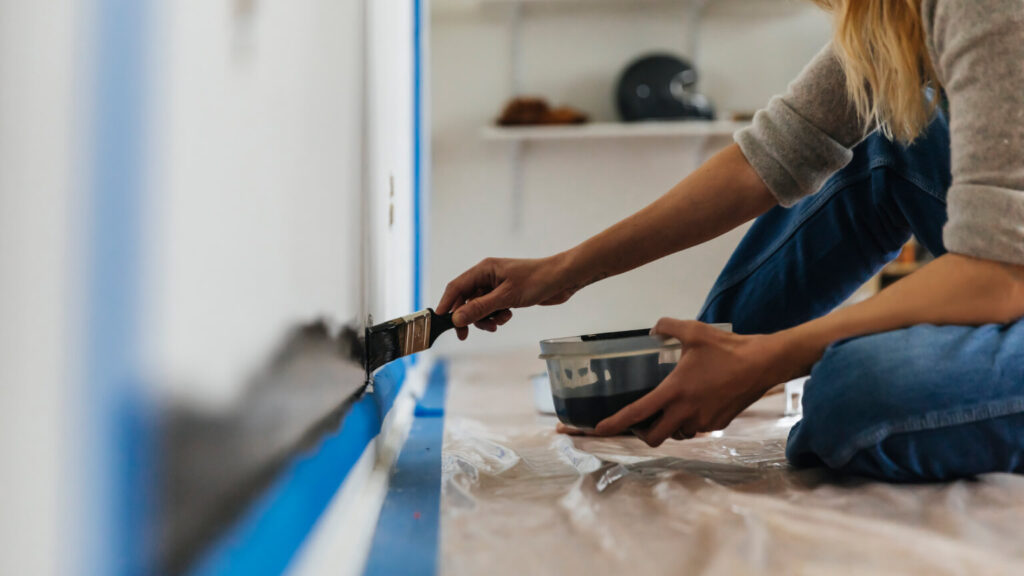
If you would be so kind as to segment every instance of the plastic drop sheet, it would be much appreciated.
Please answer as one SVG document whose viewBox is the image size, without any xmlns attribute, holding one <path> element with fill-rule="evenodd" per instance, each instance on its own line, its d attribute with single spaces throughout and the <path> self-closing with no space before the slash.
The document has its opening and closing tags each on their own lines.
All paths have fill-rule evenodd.
<svg viewBox="0 0 1024 576">
<path fill-rule="evenodd" d="M 783 395 L 769 396 L 756 403 L 722 432 L 653 449 L 632 437 L 601 439 L 555 434 L 555 418 L 536 413 L 527 376 L 544 368 L 528 355 L 457 361 L 451 365 L 443 461 L 441 565 L 442 574 L 647 574 L 1024 574 L 1024 476 L 996 474 L 946 484 L 894 485 L 837 476 L 821 469 L 792 469 L 784 459 L 786 435 L 795 419 L 783 417 Z"/>
</svg>

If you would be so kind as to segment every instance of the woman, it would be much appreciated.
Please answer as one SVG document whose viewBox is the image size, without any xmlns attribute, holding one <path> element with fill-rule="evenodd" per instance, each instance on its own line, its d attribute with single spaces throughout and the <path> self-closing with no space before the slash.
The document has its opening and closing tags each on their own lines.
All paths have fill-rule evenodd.
<svg viewBox="0 0 1024 576">
<path fill-rule="evenodd" d="M 835 13 L 835 37 L 780 97 L 774 98 L 732 144 L 648 207 L 568 251 L 538 260 L 487 259 L 449 283 L 437 311 L 453 311 L 463 339 L 470 323 L 489 331 L 510 320 L 510 308 L 563 303 L 584 286 L 716 237 L 750 219 L 758 217 L 715 284 L 697 321 L 660 319 L 653 332 L 681 339 L 686 350 L 674 372 L 655 390 L 598 425 L 598 434 L 617 434 L 657 413 L 662 416 L 640 436 L 651 446 L 723 427 L 774 384 L 807 374 L 803 419 L 790 433 L 786 457 L 796 465 L 823 464 L 837 470 L 895 481 L 942 480 L 992 471 L 1024 471 L 1024 191 L 1024 0 L 817 0 Z M 936 256 L 934 261 L 863 303 L 831 311 L 896 255 L 912 233 Z M 940 89 L 949 104 L 949 122 L 930 96 Z M 736 334 L 721 333 L 704 323 L 733 322 Z"/>
</svg>

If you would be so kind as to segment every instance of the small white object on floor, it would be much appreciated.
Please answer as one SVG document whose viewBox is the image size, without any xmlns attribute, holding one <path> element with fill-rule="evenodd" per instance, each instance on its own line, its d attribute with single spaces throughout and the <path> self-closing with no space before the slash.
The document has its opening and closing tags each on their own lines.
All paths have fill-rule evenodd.
<svg viewBox="0 0 1024 576">
<path fill-rule="evenodd" d="M 802 416 L 802 400 L 804 385 L 808 378 L 802 377 L 785 383 L 785 404 L 784 415 L 788 417 L 793 416 Z"/>
</svg>

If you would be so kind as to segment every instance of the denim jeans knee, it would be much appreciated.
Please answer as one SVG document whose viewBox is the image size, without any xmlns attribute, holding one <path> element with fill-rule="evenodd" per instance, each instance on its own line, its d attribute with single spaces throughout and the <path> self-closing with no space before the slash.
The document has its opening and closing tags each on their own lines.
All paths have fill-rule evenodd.
<svg viewBox="0 0 1024 576">
<path fill-rule="evenodd" d="M 874 418 L 879 412 L 880 404 L 888 401 L 886 391 L 891 375 L 887 361 L 886 347 L 894 337 L 893 332 L 887 338 L 876 335 L 848 340 L 829 346 L 822 358 L 813 368 L 810 380 L 805 385 L 803 399 L 803 419 L 792 429 L 787 447 L 787 458 L 796 465 L 811 465 L 822 463 L 832 468 L 842 468 L 864 440 L 858 439 L 866 432 L 885 422 Z"/>
<path fill-rule="evenodd" d="M 831 346 L 813 371 L 804 393 L 804 420 L 792 428 L 786 454 L 794 465 L 826 464 L 829 468 L 895 481 L 942 480 L 992 471 L 1017 471 L 1024 460 L 1024 359 L 1018 351 L 1024 340 L 1024 322 L 1005 326 L 919 326 L 853 339 Z"/>
</svg>

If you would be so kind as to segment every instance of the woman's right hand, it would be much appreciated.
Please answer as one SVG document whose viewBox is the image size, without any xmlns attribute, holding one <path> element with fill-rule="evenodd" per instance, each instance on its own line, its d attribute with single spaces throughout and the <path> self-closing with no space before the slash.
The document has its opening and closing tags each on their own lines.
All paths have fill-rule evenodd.
<svg viewBox="0 0 1024 576">
<path fill-rule="evenodd" d="M 554 305 L 564 303 L 582 286 L 570 277 L 567 254 L 561 254 L 540 259 L 511 259 L 487 258 L 459 276 L 448 284 L 436 310 L 440 315 L 454 310 L 453 320 L 457 328 L 458 337 L 464 340 L 468 334 L 468 325 L 473 324 L 481 329 L 492 332 L 512 318 L 511 309 L 539 305 Z"/>
</svg>

